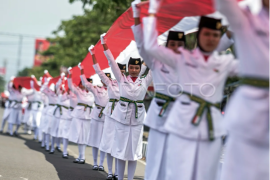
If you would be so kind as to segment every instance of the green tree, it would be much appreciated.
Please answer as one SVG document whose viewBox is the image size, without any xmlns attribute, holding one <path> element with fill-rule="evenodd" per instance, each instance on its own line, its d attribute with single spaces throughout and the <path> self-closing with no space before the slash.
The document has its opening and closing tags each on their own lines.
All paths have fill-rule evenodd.
<svg viewBox="0 0 270 180">
<path fill-rule="evenodd" d="M 0 76 L 0 92 L 3 92 L 5 89 L 5 81 L 3 77 L 4 76 Z"/>
</svg>

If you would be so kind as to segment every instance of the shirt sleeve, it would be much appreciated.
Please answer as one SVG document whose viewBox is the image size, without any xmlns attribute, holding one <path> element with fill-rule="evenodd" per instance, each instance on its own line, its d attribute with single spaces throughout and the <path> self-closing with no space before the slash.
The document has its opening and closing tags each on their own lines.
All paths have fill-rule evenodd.
<svg viewBox="0 0 270 180">
<path fill-rule="evenodd" d="M 233 31 L 237 30 L 242 27 L 246 22 L 247 20 L 242 9 L 239 6 L 236 0 L 215 0 L 216 4 L 216 10 L 220 12 L 224 15 L 225 15 L 229 23 L 232 30 Z"/>
<path fill-rule="evenodd" d="M 181 59 L 181 54 L 177 54 L 175 53 L 171 50 L 163 46 L 158 46 L 157 40 L 158 34 L 157 30 L 156 29 L 156 18 L 154 17 L 144 17 L 143 19 L 143 23 L 144 29 L 143 27 L 144 41 L 144 46 L 145 50 L 149 56 L 153 57 L 154 59 L 166 64 L 174 69 L 178 68 L 177 67 L 176 64 L 180 57 Z"/>
<path fill-rule="evenodd" d="M 146 83 L 147 87 L 151 84 L 152 80 L 152 73 L 150 69 L 146 77 L 145 78 Z"/>
<path fill-rule="evenodd" d="M 145 72 L 147 68 L 147 65 L 146 67 L 143 63 L 141 66 L 141 70 L 139 74 L 139 77 L 143 75 Z"/>
<path fill-rule="evenodd" d="M 144 38 L 142 26 L 140 23 L 139 25 L 135 25 L 131 26 L 131 28 L 133 32 L 134 36 L 138 51 L 139 51 L 139 53 L 145 62 L 147 66 L 148 66 L 151 70 L 154 63 L 153 58 L 150 57 L 152 56 L 149 56 L 145 50 L 144 45 Z"/>
<path fill-rule="evenodd" d="M 239 76 L 239 61 L 235 59 L 234 59 L 232 60 L 231 61 L 231 62 L 229 66 L 229 75 L 230 77 Z"/>
<path fill-rule="evenodd" d="M 79 94 L 79 93 L 75 87 L 74 86 L 71 78 L 68 78 L 68 86 L 71 92 L 72 92 L 77 95 Z"/>
<path fill-rule="evenodd" d="M 99 64 L 97 63 L 98 64 L 94 64 L 93 67 L 95 70 L 95 71 L 98 75 L 102 81 L 103 82 L 107 85 L 105 86 L 109 86 L 110 82 L 110 80 L 100 68 Z"/>
<path fill-rule="evenodd" d="M 83 86 L 85 86 L 85 88 L 89 91 L 90 91 L 95 95 L 97 94 L 96 90 L 97 91 L 95 87 L 89 82 L 87 80 L 84 74 L 79 76 L 81 77 L 80 78 L 82 82 Z"/>
<path fill-rule="evenodd" d="M 230 46 L 234 44 L 234 40 L 232 39 L 233 38 L 229 39 L 226 33 L 225 32 L 221 39 L 219 44 L 216 50 L 219 52 L 226 51 Z"/>
<path fill-rule="evenodd" d="M 115 60 L 110 50 L 109 49 L 105 51 L 104 52 L 104 53 L 109 63 L 109 65 L 111 68 L 114 75 L 116 79 L 119 83 L 121 82 L 122 74 L 116 62 L 115 61 Z"/>
</svg>

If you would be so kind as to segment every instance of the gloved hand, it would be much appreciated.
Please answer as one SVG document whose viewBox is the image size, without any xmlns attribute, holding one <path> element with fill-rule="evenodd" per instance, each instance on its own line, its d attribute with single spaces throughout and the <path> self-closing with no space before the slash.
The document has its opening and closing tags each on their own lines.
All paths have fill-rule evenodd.
<svg viewBox="0 0 270 180">
<path fill-rule="evenodd" d="M 34 75 L 30 75 L 32 76 L 30 77 L 34 79 L 36 77 Z"/>
<path fill-rule="evenodd" d="M 88 48 L 88 52 L 89 51 L 91 55 L 95 54 L 94 46 L 92 45 Z"/>
<path fill-rule="evenodd" d="M 71 70 L 72 68 L 73 67 L 69 67 L 67 70 L 70 75 L 72 74 Z"/>
<path fill-rule="evenodd" d="M 105 37 L 106 33 L 102 33 L 104 34 L 100 35 L 101 44 L 106 44 L 106 40 L 107 41 Z"/>
<path fill-rule="evenodd" d="M 61 80 L 62 79 L 65 77 L 65 73 L 63 71 L 60 76 L 61 76 Z"/>
<path fill-rule="evenodd" d="M 48 72 L 48 70 L 44 70 L 44 74 L 47 74 Z"/>
<path fill-rule="evenodd" d="M 148 9 L 149 14 L 156 14 L 158 11 L 160 7 L 160 5 L 162 1 L 163 0 L 150 0 L 149 5 L 149 11 Z"/>
<path fill-rule="evenodd" d="M 84 69 L 84 66 L 80 63 L 79 62 L 78 66 L 80 70 Z"/>
<path fill-rule="evenodd" d="M 137 7 L 137 3 L 138 4 L 142 1 L 140 0 L 136 0 L 132 2 L 131 5 L 133 12 L 133 18 L 139 18 L 140 16 L 140 8 Z"/>
</svg>

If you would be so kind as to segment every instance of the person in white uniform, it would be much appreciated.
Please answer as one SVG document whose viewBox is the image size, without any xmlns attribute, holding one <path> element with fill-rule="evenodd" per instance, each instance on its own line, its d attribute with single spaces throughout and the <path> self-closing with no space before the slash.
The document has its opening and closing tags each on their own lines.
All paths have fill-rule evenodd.
<svg viewBox="0 0 270 180">
<path fill-rule="evenodd" d="M 146 161 L 147 161 L 144 180 L 163 180 L 166 178 L 165 175 L 166 166 L 171 166 L 166 164 L 166 157 L 165 159 L 166 151 L 166 143 L 168 135 L 167 131 L 164 128 L 164 124 L 173 105 L 176 97 L 178 97 L 180 89 L 177 85 L 178 81 L 178 76 L 173 68 L 155 59 L 146 53 L 144 46 L 144 37 L 142 26 L 140 20 L 140 9 L 135 6 L 141 1 L 137 0 L 132 2 L 133 16 L 135 21 L 135 25 L 131 27 L 133 31 L 134 37 L 140 54 L 149 68 L 150 68 L 152 72 L 155 94 L 150 106 L 148 110 L 146 119 L 144 123 L 146 126 L 150 127 L 148 139 Z M 177 54 L 179 53 L 178 48 L 185 45 L 185 36 L 184 32 L 169 31 L 167 39 L 166 47 L 172 51 Z"/>
<path fill-rule="evenodd" d="M 40 91 L 37 91 L 34 86 L 34 82 L 32 79 L 30 82 L 31 89 L 33 90 L 34 94 L 34 98 L 32 102 L 31 103 L 32 122 L 31 127 L 34 131 L 34 140 L 36 140 L 38 138 L 40 122 L 41 115 L 41 111 L 43 106 L 41 102 L 41 95 Z M 32 75 L 31 77 L 34 78 L 36 77 Z"/>
<path fill-rule="evenodd" d="M 79 157 L 72 162 L 76 163 L 83 164 L 85 163 L 85 148 L 88 143 L 88 141 L 90 130 L 90 126 L 91 114 L 94 103 L 94 97 L 92 93 L 87 91 L 83 85 L 81 81 L 78 86 L 73 85 L 72 80 L 72 75 L 71 66 L 68 70 L 69 74 L 68 82 L 68 86 L 71 92 L 73 92 L 77 97 L 77 101 L 78 103 L 74 109 L 72 113 L 73 118 L 70 126 L 68 138 L 69 140 L 70 141 L 78 144 L 79 153 Z"/>
<path fill-rule="evenodd" d="M 104 53 L 108 60 L 113 73 L 118 83 L 120 92 L 120 99 L 113 112 L 111 117 L 115 120 L 115 136 L 112 148 L 112 156 L 118 159 L 118 179 L 123 180 L 124 173 L 126 161 L 128 161 L 128 180 L 132 180 L 136 169 L 137 160 L 142 158 L 142 146 L 143 124 L 145 116 L 145 108 L 143 102 L 146 92 L 148 87 L 152 81 L 151 70 L 146 76 L 138 77 L 141 69 L 141 58 L 130 58 L 128 65 L 129 76 L 127 76 L 121 73 L 120 69 L 115 61 L 113 55 L 108 48 Z"/>
<path fill-rule="evenodd" d="M 56 106 L 57 100 L 57 96 L 55 92 L 55 88 L 52 83 L 49 88 L 48 86 L 49 80 L 47 80 L 47 82 L 42 86 L 44 86 L 41 91 L 48 96 L 49 104 L 46 111 L 46 115 L 43 120 L 43 131 L 46 135 L 46 151 L 50 152 L 49 146 L 50 148 L 50 141 L 51 137 L 50 132 L 51 128 L 50 123 L 54 117 L 54 111 Z M 53 141 L 52 144 L 54 144 Z M 50 89 L 51 88 L 53 89 Z"/>
<path fill-rule="evenodd" d="M 258 13 L 252 13 L 252 7 L 247 7 L 242 9 L 238 6 L 237 1 L 229 0 L 216 0 L 217 10 L 226 16 L 233 32 L 233 37 L 235 40 L 235 50 L 240 62 L 240 85 L 233 94 L 229 103 L 226 109 L 224 121 L 229 134 L 226 144 L 225 155 L 221 175 L 221 180 L 238 180 L 242 179 L 249 180 L 265 180 L 269 179 L 269 0 L 260 0 L 252 2 L 254 3 L 261 3 L 261 8 Z"/>
<path fill-rule="evenodd" d="M 43 90 L 45 87 L 43 83 L 40 89 L 41 97 L 41 98 L 43 106 L 42 112 L 40 113 L 42 113 L 40 121 L 39 134 L 42 138 L 41 144 L 41 148 L 45 148 L 46 142 L 46 135 L 44 131 L 43 131 L 46 121 L 46 113 L 49 106 L 49 100 L 47 95 L 43 93 Z M 47 82 L 47 79 L 46 80 Z"/>
<path fill-rule="evenodd" d="M 33 93 L 34 92 L 30 92 L 32 91 L 22 93 L 22 88 L 23 88 L 20 84 L 17 89 L 13 83 L 13 86 L 10 88 L 9 86 L 9 90 L 11 93 L 13 97 L 14 95 L 14 101 L 12 101 L 11 106 L 12 110 L 11 108 L 9 119 L 8 119 L 10 135 L 12 136 L 13 134 L 13 126 L 16 125 L 16 129 L 14 133 L 15 136 L 18 136 L 18 133 L 17 133 L 21 123 L 23 117 L 22 110 L 22 101 L 24 96 L 27 96 Z"/>
<path fill-rule="evenodd" d="M 68 154 L 67 150 L 68 146 L 68 135 L 72 119 L 72 113 L 77 104 L 77 99 L 76 95 L 73 92 L 72 93 L 68 87 L 67 91 L 62 94 L 61 103 L 61 105 L 65 106 L 69 108 L 68 112 L 62 115 L 60 119 L 59 127 L 58 132 L 58 136 L 59 138 L 63 138 L 63 153 L 62 157 L 66 159 L 68 158 Z"/>
<path fill-rule="evenodd" d="M 108 91 L 107 92 L 107 87 L 104 82 L 101 81 L 103 85 L 102 87 L 98 86 L 93 86 L 92 83 L 88 82 L 85 77 L 84 72 L 83 66 L 79 63 L 79 67 L 81 70 L 81 74 L 80 78 L 82 83 L 88 91 L 92 92 L 95 98 L 95 106 L 93 110 L 91 119 L 90 128 L 90 132 L 89 136 L 88 143 L 87 145 L 92 147 L 93 160 L 94 160 L 93 170 L 105 171 L 104 170 L 103 164 L 106 153 L 104 151 L 100 151 L 100 160 L 99 167 L 97 163 L 98 153 L 98 152 L 100 144 L 103 131 L 104 122 L 105 116 L 103 112 L 109 100 Z"/>
<path fill-rule="evenodd" d="M 5 103 L 5 108 L 4 113 L 2 118 L 2 122 L 1 126 L 0 133 L 3 133 L 4 127 L 6 123 L 7 122 L 10 115 L 11 108 L 11 104 L 14 99 L 14 97 L 12 93 L 14 91 L 10 91 L 10 89 L 12 86 L 12 82 L 14 78 L 15 77 L 11 77 L 10 82 L 9 81 L 8 86 L 9 96 Z"/>
<path fill-rule="evenodd" d="M 59 152 L 61 152 L 60 145 L 61 138 L 58 138 L 58 130 L 60 121 L 60 117 L 65 116 L 66 113 L 68 116 L 68 110 L 69 110 L 68 106 L 62 105 L 62 94 L 64 90 L 61 84 L 64 79 L 65 75 L 65 73 L 61 73 L 60 77 L 58 81 L 55 85 L 55 93 L 57 96 L 57 102 L 55 106 L 55 108 L 53 112 L 53 117 L 54 118 L 50 119 L 50 123 L 49 126 L 50 132 L 49 132 L 52 138 L 51 143 L 51 147 L 49 155 L 50 154 L 54 154 L 55 147 L 54 146 L 56 143 L 56 150 Z"/>
<path fill-rule="evenodd" d="M 112 167 L 113 162 L 113 158 L 111 155 L 112 148 L 112 144 L 114 139 L 114 124 L 115 120 L 111 118 L 112 113 L 114 109 L 120 98 L 120 96 L 118 84 L 116 80 L 111 79 L 111 77 L 109 73 L 105 73 L 101 70 L 95 55 L 95 52 L 93 47 L 89 47 L 91 48 L 89 50 L 92 56 L 95 72 L 97 73 L 102 81 L 106 86 L 108 90 L 109 101 L 106 106 L 103 112 L 105 116 L 103 131 L 101 140 L 99 148 L 99 150 L 106 153 L 107 154 L 107 158 L 108 172 L 107 180 L 116 179 L 118 178 L 117 171 L 117 160 L 115 160 L 115 173 L 113 176 Z M 119 68 L 125 72 L 125 65 L 118 64 Z M 105 42 L 102 41 L 102 43 L 104 47 Z"/>
<path fill-rule="evenodd" d="M 225 55 L 220 55 L 215 50 L 219 43 L 221 36 L 221 20 L 202 16 L 200 20 L 197 36 L 198 48 L 191 51 L 183 48 L 178 48 L 178 54 L 162 46 L 158 46 L 157 41 L 158 34 L 156 28 L 156 15 L 159 1 L 150 1 L 149 12 L 150 16 L 143 19 L 144 48 L 147 53 L 154 58 L 176 70 L 179 77 L 178 87 L 181 87 L 181 95 L 175 102 L 170 112 L 164 127 L 169 134 L 167 139 L 166 160 L 167 162 L 165 180 L 175 179 L 192 180 L 216 180 L 218 166 L 222 144 L 221 136 L 225 135 L 225 130 L 221 124 L 222 116 L 219 107 L 219 103 L 222 99 L 224 86 L 228 76 L 235 76 L 238 71 L 238 63 L 231 54 Z"/>
<path fill-rule="evenodd" d="M 31 128 L 33 121 L 32 104 L 34 102 L 35 96 L 33 89 L 32 92 L 34 93 L 29 93 L 31 94 L 26 95 L 27 101 L 27 103 L 24 113 L 22 120 L 22 124 L 24 124 L 24 133 L 26 134 L 30 134 L 32 133 Z"/>
</svg>

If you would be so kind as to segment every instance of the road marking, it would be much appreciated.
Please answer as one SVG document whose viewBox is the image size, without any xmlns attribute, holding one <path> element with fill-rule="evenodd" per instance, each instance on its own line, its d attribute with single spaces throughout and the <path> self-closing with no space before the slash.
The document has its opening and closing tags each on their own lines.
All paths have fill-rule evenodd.
<svg viewBox="0 0 270 180">
<path fill-rule="evenodd" d="M 19 178 L 22 178 L 24 180 L 29 180 L 27 178 L 21 177 Z"/>
</svg>

